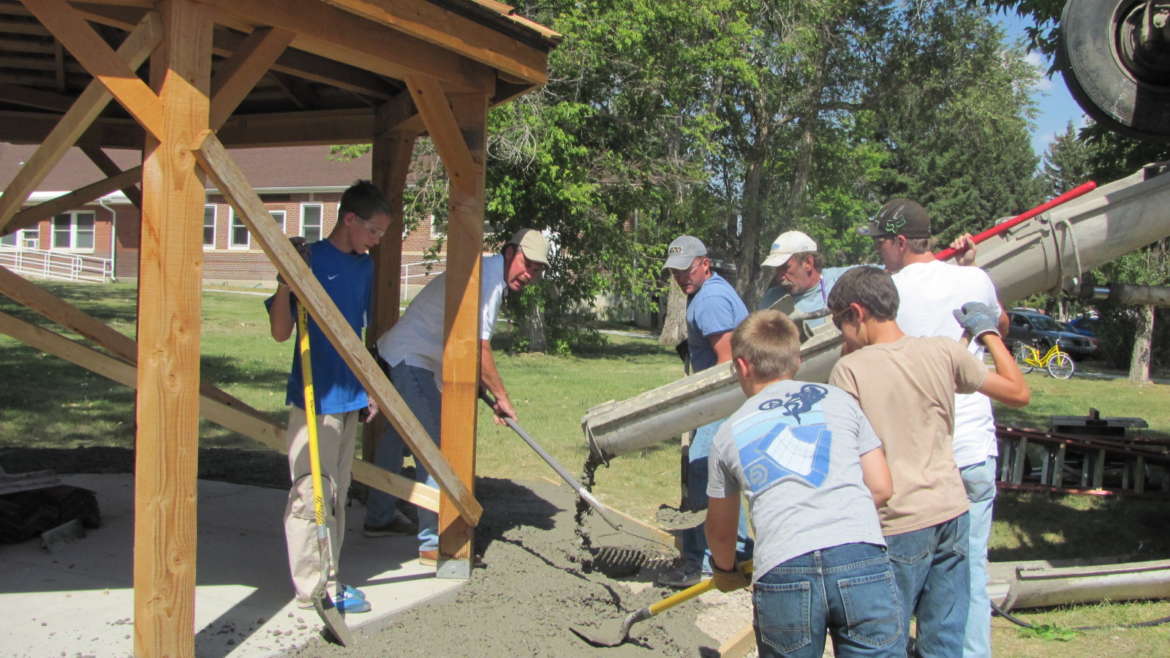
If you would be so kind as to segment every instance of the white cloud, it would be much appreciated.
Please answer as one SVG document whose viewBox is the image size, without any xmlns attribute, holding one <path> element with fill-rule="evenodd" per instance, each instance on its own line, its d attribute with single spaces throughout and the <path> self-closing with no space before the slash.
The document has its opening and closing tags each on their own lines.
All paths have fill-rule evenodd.
<svg viewBox="0 0 1170 658">
<path fill-rule="evenodd" d="M 1035 69 L 1039 76 L 1033 84 L 1033 90 L 1037 92 L 1048 92 L 1053 86 L 1052 79 L 1047 76 L 1047 72 L 1049 65 L 1047 58 L 1041 53 L 1037 51 L 1029 51 L 1023 60 Z"/>
</svg>

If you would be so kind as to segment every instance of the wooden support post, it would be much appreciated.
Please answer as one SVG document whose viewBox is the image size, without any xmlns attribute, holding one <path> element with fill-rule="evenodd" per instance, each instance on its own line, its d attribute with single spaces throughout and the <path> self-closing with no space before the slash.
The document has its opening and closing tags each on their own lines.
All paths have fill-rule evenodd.
<svg viewBox="0 0 1170 658">
<path fill-rule="evenodd" d="M 1097 451 L 1094 461 L 1093 472 L 1093 488 L 1098 489 L 1102 489 L 1104 485 L 1104 472 L 1106 460 L 1106 450 L 1102 448 Z"/>
<path fill-rule="evenodd" d="M 1028 441 L 1026 438 L 1020 437 L 1016 440 L 1016 445 L 1014 451 L 1014 457 L 1012 466 L 1011 481 L 1012 484 L 1021 484 L 1025 473 L 1025 465 Z"/>
<path fill-rule="evenodd" d="M 441 414 L 442 452 L 465 485 L 474 490 L 476 438 L 476 410 L 480 380 L 480 289 L 483 242 L 486 124 L 489 96 L 468 94 L 455 97 L 452 126 L 431 120 L 428 124 L 441 128 L 444 133 L 454 133 L 468 158 L 459 165 L 472 167 L 459 172 L 460 185 L 451 175 L 445 300 L 442 409 Z M 439 577 L 469 578 L 473 556 L 474 529 L 462 521 L 444 495 L 439 515 L 440 553 Z M 448 107 L 445 98 L 439 106 Z"/>
<path fill-rule="evenodd" d="M 164 34 L 162 50 L 151 62 L 151 81 L 162 103 L 158 141 L 148 135 L 143 167 L 143 205 L 139 272 L 137 438 L 136 442 L 134 575 L 135 597 L 135 654 L 181 656 L 194 654 L 195 561 L 202 263 L 202 225 L 205 187 L 189 148 L 192 137 L 209 128 L 212 24 L 202 6 L 190 0 L 169 0 L 160 4 Z"/>
<path fill-rule="evenodd" d="M 1133 472 L 1134 484 L 1133 489 L 1136 494 L 1143 494 L 1145 489 L 1145 481 L 1146 477 L 1145 468 L 1145 456 L 1137 455 L 1133 460 Z"/>
<path fill-rule="evenodd" d="M 112 98 L 112 94 L 98 81 L 94 79 L 57 123 L 35 152 L 8 185 L 0 199 L 0 232 L 4 232 L 11 219 L 66 152 L 90 126 Z M 131 69 L 135 69 L 143 63 L 159 43 L 162 37 L 161 23 L 157 12 L 148 12 L 116 51 Z"/>
<path fill-rule="evenodd" d="M 404 229 L 404 192 L 415 140 L 415 135 L 387 132 L 375 136 L 372 149 L 372 181 L 382 190 L 390 205 L 390 224 L 380 244 L 372 251 L 375 267 L 371 320 L 367 329 L 367 346 L 373 348 L 377 339 L 397 322 L 402 294 L 401 284 L 402 244 Z M 385 419 L 380 417 L 376 422 L 367 424 L 363 431 L 362 454 L 366 460 L 374 460 L 377 437 L 385 431 Z M 380 107 L 378 121 L 380 126 L 384 123 Z"/>
<path fill-rule="evenodd" d="M 206 131 L 194 139 L 195 155 L 218 189 L 233 206 L 254 237 L 354 374 L 400 434 L 415 456 L 435 478 L 469 525 L 478 524 L 483 508 L 456 475 L 422 425 L 391 384 L 321 285 L 279 227 L 271 219 L 267 209 L 212 131 Z"/>
<path fill-rule="evenodd" d="M 1063 486 L 1063 477 L 1067 446 L 1063 442 L 1059 444 L 1054 453 L 1053 464 L 1053 469 L 1051 477 L 1051 486 L 1059 488 Z"/>
</svg>

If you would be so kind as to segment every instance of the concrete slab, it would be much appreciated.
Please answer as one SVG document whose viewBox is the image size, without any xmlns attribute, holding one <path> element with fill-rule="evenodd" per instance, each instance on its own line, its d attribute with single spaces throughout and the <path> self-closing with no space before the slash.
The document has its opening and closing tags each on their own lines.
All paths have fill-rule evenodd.
<svg viewBox="0 0 1170 658">
<path fill-rule="evenodd" d="M 104 523 L 81 540 L 45 551 L 38 540 L 0 547 L 0 616 L 7 632 L 0 634 L 0 656 L 131 656 L 133 649 L 132 532 L 132 478 L 128 475 L 65 475 L 62 482 L 96 491 Z M 251 657 L 276 655 L 300 646 L 318 635 L 321 624 L 313 610 L 299 610 L 293 602 L 281 521 L 286 491 L 200 480 L 196 605 L 196 655 Z M 436 580 L 433 569 L 418 565 L 416 540 L 412 537 L 365 538 L 360 532 L 365 508 L 355 502 L 350 509 L 342 563 L 342 580 L 362 588 L 374 610 L 347 618 L 352 629 L 376 630 L 398 612 L 457 589 L 464 581 Z"/>
</svg>

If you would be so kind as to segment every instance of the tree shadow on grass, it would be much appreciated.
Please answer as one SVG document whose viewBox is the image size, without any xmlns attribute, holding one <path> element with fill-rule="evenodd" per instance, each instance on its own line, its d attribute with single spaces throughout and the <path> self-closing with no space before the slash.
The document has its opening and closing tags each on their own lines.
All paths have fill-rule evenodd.
<svg viewBox="0 0 1170 658">
<path fill-rule="evenodd" d="M 1117 557 L 1126 561 L 1162 559 L 1170 557 L 1170 535 L 1164 531 L 1170 523 L 1170 508 L 1165 501 L 1132 499 L 1123 497 L 1095 498 L 1088 499 L 1039 493 L 1001 492 L 996 500 L 994 512 L 996 525 L 991 545 L 1010 543 L 1015 545 L 1009 548 L 992 548 L 988 554 L 992 561 Z"/>
</svg>

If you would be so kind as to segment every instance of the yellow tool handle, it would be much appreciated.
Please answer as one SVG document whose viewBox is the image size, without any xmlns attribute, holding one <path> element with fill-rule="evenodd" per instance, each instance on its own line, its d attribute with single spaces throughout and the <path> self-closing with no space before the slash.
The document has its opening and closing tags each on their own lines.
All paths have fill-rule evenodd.
<svg viewBox="0 0 1170 658">
<path fill-rule="evenodd" d="M 323 493 L 324 489 L 321 474 L 318 432 L 313 384 L 307 315 L 304 305 L 297 302 L 297 319 L 298 339 L 303 385 L 305 414 L 309 440 L 311 472 L 315 521 L 319 530 L 326 527 Z"/>
<path fill-rule="evenodd" d="M 701 582 L 653 604 L 648 607 L 649 615 L 653 616 L 662 611 L 701 595 L 714 588 L 714 578 L 708 578 Z M 753 566 L 752 561 L 748 560 L 739 565 L 738 569 L 746 574 L 751 574 Z"/>
</svg>

